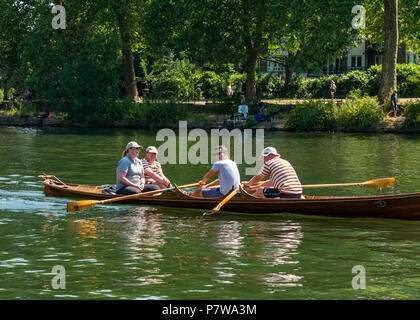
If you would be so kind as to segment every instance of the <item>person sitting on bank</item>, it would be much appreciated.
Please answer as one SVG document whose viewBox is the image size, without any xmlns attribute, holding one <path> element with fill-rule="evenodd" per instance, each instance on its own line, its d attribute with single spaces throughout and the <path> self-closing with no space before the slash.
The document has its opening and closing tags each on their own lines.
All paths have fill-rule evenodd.
<svg viewBox="0 0 420 320">
<path fill-rule="evenodd" d="M 213 154 L 218 161 L 215 162 L 212 167 L 204 176 L 199 182 L 200 188 L 196 189 L 192 196 L 199 197 L 209 198 L 213 198 L 222 197 L 234 189 L 238 190 L 240 182 L 240 176 L 238 168 L 235 162 L 229 159 L 228 151 L 225 146 L 222 145 L 215 148 L 214 154 Z M 209 184 L 205 185 L 207 181 L 213 177 L 217 172 L 218 178 Z M 220 187 L 211 189 L 207 189 L 208 187 L 216 185 L 220 185 Z"/>
<path fill-rule="evenodd" d="M 258 113 L 254 116 L 255 120 L 259 121 L 260 122 L 265 121 L 267 114 L 267 109 L 265 104 L 260 98 L 258 101 Z"/>
<path fill-rule="evenodd" d="M 247 118 L 248 110 L 248 105 L 245 104 L 245 99 L 243 96 L 241 99 L 241 103 L 238 107 L 238 113 L 241 113 L 245 119 Z"/>
<path fill-rule="evenodd" d="M 117 178 L 116 193 L 118 194 L 127 195 L 156 190 L 159 190 L 159 187 L 153 184 L 145 185 L 145 180 L 144 169 L 141 161 L 138 157 L 140 151 L 143 147 L 136 142 L 132 141 L 127 144 L 126 148 L 123 152 L 122 157 L 118 164 L 116 171 Z"/>
<path fill-rule="evenodd" d="M 171 182 L 163 173 L 161 165 L 156 159 L 158 154 L 157 148 L 153 146 L 149 146 L 146 150 L 146 155 L 141 161 L 144 169 L 145 175 L 145 181 L 146 185 L 151 184 L 158 185 L 159 189 L 163 189 L 171 186 Z"/>
<path fill-rule="evenodd" d="M 244 185 L 249 187 L 245 191 L 256 191 L 254 194 L 255 197 L 270 197 L 270 195 L 275 194 L 281 198 L 302 198 L 302 185 L 294 169 L 290 163 L 282 158 L 274 147 L 266 147 L 262 152 L 260 158 L 263 159 L 264 163 L 259 173 L 250 180 L 241 183 Z M 264 179 L 264 177 L 269 174 L 270 175 L 270 179 L 261 184 L 257 185 L 258 182 Z"/>
</svg>

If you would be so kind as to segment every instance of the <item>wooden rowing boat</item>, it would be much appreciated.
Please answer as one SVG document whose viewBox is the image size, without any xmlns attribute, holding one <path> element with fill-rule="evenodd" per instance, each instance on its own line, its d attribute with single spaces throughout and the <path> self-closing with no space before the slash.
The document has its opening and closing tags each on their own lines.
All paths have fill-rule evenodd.
<svg viewBox="0 0 420 320">
<path fill-rule="evenodd" d="M 395 195 L 355 196 L 311 196 L 305 195 L 305 199 L 268 199 L 256 198 L 241 188 L 239 193 L 223 207 L 223 211 L 259 214 L 286 213 L 292 213 L 310 215 L 344 217 L 361 217 L 420 220 L 420 192 Z M 223 198 L 216 198 L 212 199 L 193 197 L 176 188 L 172 191 L 153 196 L 144 196 L 123 201 L 123 203 L 185 208 L 192 208 L 206 210 L 214 208 Z M 106 199 L 118 197 L 116 195 L 103 193 L 103 187 L 65 183 L 51 176 L 43 175 L 44 193 L 49 196 L 61 196 L 80 199 Z"/>
</svg>

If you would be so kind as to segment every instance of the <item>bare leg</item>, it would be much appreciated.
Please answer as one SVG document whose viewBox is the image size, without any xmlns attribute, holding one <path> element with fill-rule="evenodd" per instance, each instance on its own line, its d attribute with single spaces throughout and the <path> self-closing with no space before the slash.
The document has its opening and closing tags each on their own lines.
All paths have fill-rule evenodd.
<svg viewBox="0 0 420 320">
<path fill-rule="evenodd" d="M 192 194 L 193 197 L 203 197 L 201 190 L 202 189 L 197 188 Z"/>
</svg>

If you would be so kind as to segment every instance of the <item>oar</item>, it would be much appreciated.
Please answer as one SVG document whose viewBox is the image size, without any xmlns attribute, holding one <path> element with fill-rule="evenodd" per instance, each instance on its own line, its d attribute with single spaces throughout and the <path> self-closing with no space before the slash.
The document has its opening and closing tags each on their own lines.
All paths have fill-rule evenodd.
<svg viewBox="0 0 420 320">
<path fill-rule="evenodd" d="M 224 204 L 225 204 L 231 199 L 238 193 L 240 192 L 239 189 L 238 190 L 234 190 L 230 193 L 215 207 L 211 210 L 204 213 L 203 216 L 208 215 L 214 214 L 215 213 L 219 211 Z M 242 188 L 242 185 L 241 186 Z"/>
<path fill-rule="evenodd" d="M 67 204 L 67 212 L 73 212 L 78 211 L 85 210 L 94 206 L 98 204 L 102 204 L 120 201 L 150 195 L 175 189 L 175 187 L 170 188 L 162 189 L 147 192 L 143 193 L 135 194 L 124 196 L 103 200 L 85 200 L 69 202 Z M 198 186 L 198 183 L 194 183 L 177 187 L 180 189 L 188 188 Z"/>
<path fill-rule="evenodd" d="M 363 182 L 351 183 L 329 184 L 304 185 L 301 187 L 305 189 L 310 188 L 320 188 L 331 187 L 352 186 L 365 186 L 383 188 L 393 187 L 395 184 L 395 177 L 391 178 L 376 179 Z M 218 185 L 215 186 L 213 186 L 209 187 L 209 189 L 221 187 Z M 260 181 L 255 184 L 259 185 L 267 181 Z"/>
<path fill-rule="evenodd" d="M 392 178 L 376 179 L 363 182 L 353 183 L 328 184 L 305 185 L 301 186 L 304 188 L 318 188 L 331 187 L 352 186 L 365 186 L 383 188 L 393 187 L 395 184 L 395 177 Z"/>
</svg>

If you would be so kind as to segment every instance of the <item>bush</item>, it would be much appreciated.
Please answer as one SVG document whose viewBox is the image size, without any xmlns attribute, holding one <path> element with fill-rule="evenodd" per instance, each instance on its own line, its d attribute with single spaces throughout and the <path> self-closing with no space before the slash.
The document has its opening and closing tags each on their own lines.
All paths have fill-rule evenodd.
<svg viewBox="0 0 420 320">
<path fill-rule="evenodd" d="M 406 128 L 420 128 L 420 103 L 412 101 L 408 103 L 404 109 L 402 114 L 405 118 L 404 122 L 403 122 L 402 126 Z"/>
<path fill-rule="evenodd" d="M 107 72 L 98 64 L 88 59 L 84 60 L 82 59 L 70 64 L 68 64 L 63 67 L 58 75 L 58 80 L 56 86 L 49 88 L 48 96 L 51 103 L 57 111 L 67 112 L 73 123 L 91 125 L 106 125 L 110 118 L 107 114 L 112 111 L 115 106 L 115 100 L 118 92 L 115 78 L 111 73 Z"/>
<path fill-rule="evenodd" d="M 289 116 L 287 124 L 292 128 L 298 131 L 307 131 L 314 130 L 321 131 L 330 130 L 335 128 L 337 123 L 337 105 L 332 102 L 324 103 L 321 101 L 307 101 L 300 105 L 297 105 L 295 109 L 292 110 Z"/>
<path fill-rule="evenodd" d="M 420 97 L 420 73 L 418 73 L 414 75 L 409 75 L 404 82 L 401 83 L 398 87 L 398 95 L 404 97 L 408 98 L 415 97 Z"/>
<path fill-rule="evenodd" d="M 125 99 L 119 103 L 117 109 L 124 110 L 124 119 L 129 125 L 133 125 L 154 130 L 177 124 L 179 120 L 186 119 L 188 114 L 187 106 L 184 104 L 178 104 L 174 102 L 164 103 L 149 102 L 139 103 L 135 103 L 128 99 Z"/>
<path fill-rule="evenodd" d="M 344 103 L 339 110 L 338 115 L 338 124 L 348 130 L 362 129 L 366 129 L 371 127 L 384 117 L 384 112 L 377 99 L 372 97 L 366 97 L 361 99 L 355 99 L 349 100 Z"/>
<path fill-rule="evenodd" d="M 331 80 L 334 80 L 337 86 L 336 96 L 348 96 L 349 94 L 354 97 L 375 96 L 379 90 L 382 65 L 375 65 L 370 67 L 367 71 L 353 71 L 346 74 L 338 75 L 322 76 L 318 78 L 302 78 L 298 76 L 294 77 L 291 82 L 286 97 L 291 98 L 310 99 L 328 97 L 330 96 L 329 84 Z M 420 97 L 420 66 L 412 64 L 397 64 L 397 78 L 399 97 Z M 271 97 L 281 97 L 280 90 L 271 90 L 277 94 Z"/>
<path fill-rule="evenodd" d="M 198 82 L 197 86 L 201 88 L 203 96 L 207 98 L 211 98 L 215 99 L 224 95 L 225 95 L 225 89 L 224 80 L 213 71 L 205 71 L 198 76 Z"/>
<path fill-rule="evenodd" d="M 397 89 L 400 97 L 420 97 L 420 66 L 413 63 L 408 64 L 397 64 Z M 368 87 L 369 95 L 375 95 L 379 92 L 380 79 L 382 67 L 381 65 L 374 65 L 368 69 L 367 73 L 369 74 L 370 78 L 368 83 Z"/>
<path fill-rule="evenodd" d="M 4 89 L 0 89 L 0 101 L 3 101 L 4 99 Z"/>
<path fill-rule="evenodd" d="M 180 97 L 185 98 L 192 98 L 196 95 L 194 83 L 195 76 L 195 66 L 186 59 L 183 60 L 175 59 L 174 54 L 172 53 L 158 60 L 154 63 L 152 68 L 153 70 L 148 76 L 148 80 L 151 85 L 152 95 L 156 97 L 165 98 L 176 98 Z"/>
</svg>

